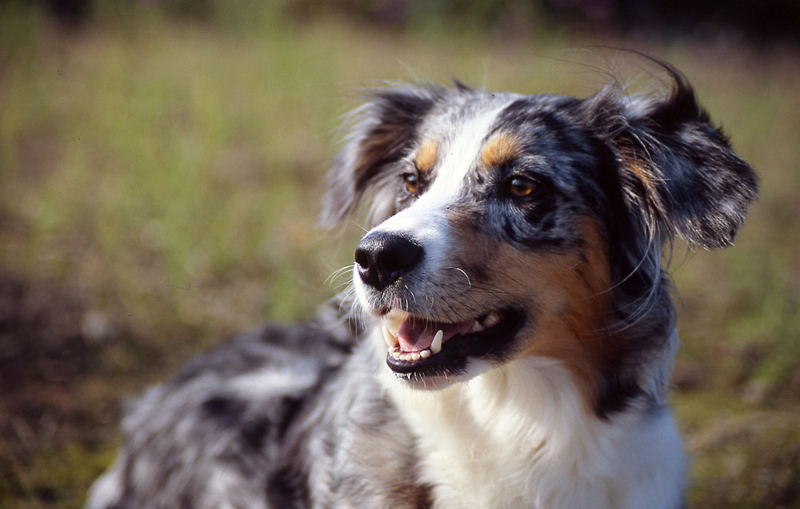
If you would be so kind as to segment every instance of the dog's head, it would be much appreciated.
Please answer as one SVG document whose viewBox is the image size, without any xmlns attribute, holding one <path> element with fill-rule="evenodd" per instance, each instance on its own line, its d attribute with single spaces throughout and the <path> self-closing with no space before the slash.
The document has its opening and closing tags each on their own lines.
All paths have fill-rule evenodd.
<svg viewBox="0 0 800 509">
<path fill-rule="evenodd" d="M 672 307 L 661 265 L 661 247 L 678 234 L 692 244 L 710 248 L 729 246 L 756 192 L 756 179 L 750 167 L 732 152 L 726 139 L 697 104 L 692 89 L 679 73 L 664 65 L 675 86 L 661 97 L 624 96 L 613 86 L 585 99 L 545 95 L 501 94 L 472 89 L 459 84 L 452 88 L 425 86 L 376 91 L 357 113 L 345 148 L 330 175 L 325 214 L 336 223 L 351 214 L 362 200 L 369 203 L 372 226 L 355 251 L 354 285 L 362 309 L 380 319 L 388 346 L 387 365 L 414 385 L 428 386 L 466 379 L 495 366 L 528 355 L 560 360 L 575 374 L 600 415 L 616 409 L 641 390 L 638 374 L 642 363 L 664 345 L 673 325 Z"/>
</svg>

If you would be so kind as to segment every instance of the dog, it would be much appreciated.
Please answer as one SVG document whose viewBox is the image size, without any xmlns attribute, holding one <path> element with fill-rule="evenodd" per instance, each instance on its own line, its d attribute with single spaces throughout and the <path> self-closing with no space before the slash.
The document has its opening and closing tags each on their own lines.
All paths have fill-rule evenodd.
<svg viewBox="0 0 800 509">
<path fill-rule="evenodd" d="M 360 316 L 327 308 L 313 324 L 267 328 L 196 357 L 172 380 L 148 390 L 123 419 L 124 441 L 116 463 L 92 486 L 88 509 L 179 508 L 674 508 L 681 506 L 688 464 L 665 398 L 678 342 L 664 252 L 676 236 L 702 249 L 729 246 L 757 193 L 757 178 L 700 106 L 687 79 L 670 64 L 658 63 L 670 84 L 652 93 L 628 95 L 614 83 L 586 98 L 489 92 L 457 83 L 450 87 L 425 84 L 373 90 L 352 116 L 342 151 L 328 175 L 324 217 L 333 226 L 362 209 L 371 227 L 356 247 L 351 282 Z"/>
</svg>

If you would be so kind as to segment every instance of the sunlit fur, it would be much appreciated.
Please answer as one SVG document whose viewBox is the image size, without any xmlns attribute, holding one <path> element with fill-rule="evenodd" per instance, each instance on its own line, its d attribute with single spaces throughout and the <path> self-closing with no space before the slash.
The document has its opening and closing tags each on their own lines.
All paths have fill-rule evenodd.
<svg viewBox="0 0 800 509">
<path fill-rule="evenodd" d="M 343 298 L 348 317 L 325 310 L 313 324 L 296 327 L 271 327 L 224 345 L 191 361 L 174 379 L 152 389 L 136 402 L 122 424 L 125 434 L 120 458 L 93 487 L 88 508 L 321 508 L 325 507 L 460 508 L 678 508 L 686 485 L 686 459 L 668 407 L 666 394 L 678 341 L 662 250 L 678 235 L 692 245 L 713 248 L 730 245 L 757 190 L 756 176 L 711 123 L 684 77 L 667 64 L 658 64 L 673 86 L 647 94 L 628 95 L 614 84 L 587 98 L 492 93 L 463 86 L 404 86 L 374 91 L 350 117 L 342 151 L 329 174 L 324 221 L 338 225 L 365 204 L 369 228 L 357 251 L 352 290 Z M 381 327 L 399 315 L 430 324 L 468 324 L 495 311 L 500 325 L 448 337 L 441 351 L 417 363 L 392 363 Z M 365 255 L 392 245 L 412 246 L 411 256 L 376 279 Z"/>
</svg>

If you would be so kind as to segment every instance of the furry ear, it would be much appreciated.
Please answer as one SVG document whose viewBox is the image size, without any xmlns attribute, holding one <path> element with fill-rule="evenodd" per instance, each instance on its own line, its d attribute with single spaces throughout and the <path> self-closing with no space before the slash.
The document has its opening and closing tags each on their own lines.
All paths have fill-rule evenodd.
<svg viewBox="0 0 800 509">
<path fill-rule="evenodd" d="M 594 118 L 608 118 L 609 110 L 619 112 L 613 125 L 602 127 L 620 165 L 620 175 L 625 198 L 631 208 L 644 216 L 646 222 L 663 241 L 677 234 L 693 244 L 709 248 L 716 248 L 730 245 L 747 212 L 749 205 L 757 195 L 757 179 L 751 167 L 733 152 L 725 135 L 712 125 L 707 113 L 698 105 L 693 89 L 679 72 L 668 64 L 658 62 L 672 78 L 674 86 L 671 94 L 665 98 L 651 99 L 636 96 L 619 98 L 604 92 L 589 100 L 595 112 L 604 109 Z"/>
<path fill-rule="evenodd" d="M 365 103 L 351 114 L 349 132 L 345 139 L 345 147 L 335 161 L 327 177 L 327 191 L 323 204 L 322 223 L 329 227 L 337 225 L 355 211 L 367 189 L 374 186 L 392 165 L 405 156 L 417 139 L 418 130 L 425 116 L 437 101 L 443 97 L 445 89 L 433 86 L 422 86 L 381 90 L 370 93 Z M 392 212 L 381 210 L 395 205 L 393 196 L 374 196 L 373 201 L 373 215 L 386 216 Z"/>
</svg>

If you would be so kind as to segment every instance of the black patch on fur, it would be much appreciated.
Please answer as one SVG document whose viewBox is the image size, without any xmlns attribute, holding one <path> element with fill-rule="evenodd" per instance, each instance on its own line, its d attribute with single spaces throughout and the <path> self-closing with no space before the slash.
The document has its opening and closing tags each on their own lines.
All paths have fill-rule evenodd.
<svg viewBox="0 0 800 509">
<path fill-rule="evenodd" d="M 287 468 L 283 468 L 275 472 L 267 478 L 266 489 L 266 497 L 269 507 L 290 509 L 310 507 L 309 495 L 305 487 L 307 484 L 307 479 L 300 479 Z"/>
<path fill-rule="evenodd" d="M 194 504 L 193 500 L 188 492 L 184 492 L 180 498 L 178 506 L 179 509 L 194 509 Z"/>
<path fill-rule="evenodd" d="M 241 443 L 245 449 L 255 452 L 262 451 L 265 441 L 272 426 L 272 422 L 268 418 L 262 417 L 243 423 L 240 432 Z"/>
<path fill-rule="evenodd" d="M 424 118 L 438 101 L 447 93 L 447 89 L 430 85 L 411 89 L 381 90 L 372 94 L 357 121 L 365 125 L 357 125 L 348 146 L 335 163 L 328 177 L 328 191 L 325 196 L 323 207 L 323 223 L 330 225 L 337 224 L 357 208 L 363 195 L 372 184 L 379 180 L 381 175 L 407 154 L 409 149 L 417 140 L 417 131 Z"/>
<path fill-rule="evenodd" d="M 535 120 L 542 117 L 543 114 L 552 112 L 558 109 L 567 108 L 579 101 L 575 98 L 559 96 L 552 96 L 541 95 L 537 96 L 529 96 L 518 99 L 511 103 L 499 114 L 494 127 L 491 132 L 493 133 L 502 129 L 517 133 L 521 127 L 527 127 Z"/>
<path fill-rule="evenodd" d="M 423 117 L 430 109 L 434 101 L 430 98 L 389 91 L 377 94 L 375 98 L 377 122 L 366 134 L 359 148 L 360 156 L 359 165 L 354 169 L 355 177 L 354 183 L 356 193 L 362 192 L 368 184 L 384 166 L 395 162 L 405 155 L 405 151 L 416 139 L 416 130 Z"/>
<path fill-rule="evenodd" d="M 239 422 L 247 407 L 246 403 L 239 399 L 223 395 L 214 395 L 205 401 L 200 407 L 203 417 L 212 419 L 226 426 Z"/>
<path fill-rule="evenodd" d="M 277 431 L 277 438 L 282 439 L 286 434 L 301 410 L 303 406 L 304 400 L 297 398 L 287 396 L 282 398 L 280 406 L 280 414 L 279 423 Z M 321 375 L 318 384 L 321 385 L 327 381 L 330 371 L 324 370 Z"/>
<path fill-rule="evenodd" d="M 607 419 L 617 413 L 627 408 L 631 401 L 640 396 L 643 392 L 636 380 L 634 374 L 617 366 L 615 366 L 603 371 L 600 386 L 599 385 L 594 409 L 597 416 L 603 419 Z"/>
</svg>

